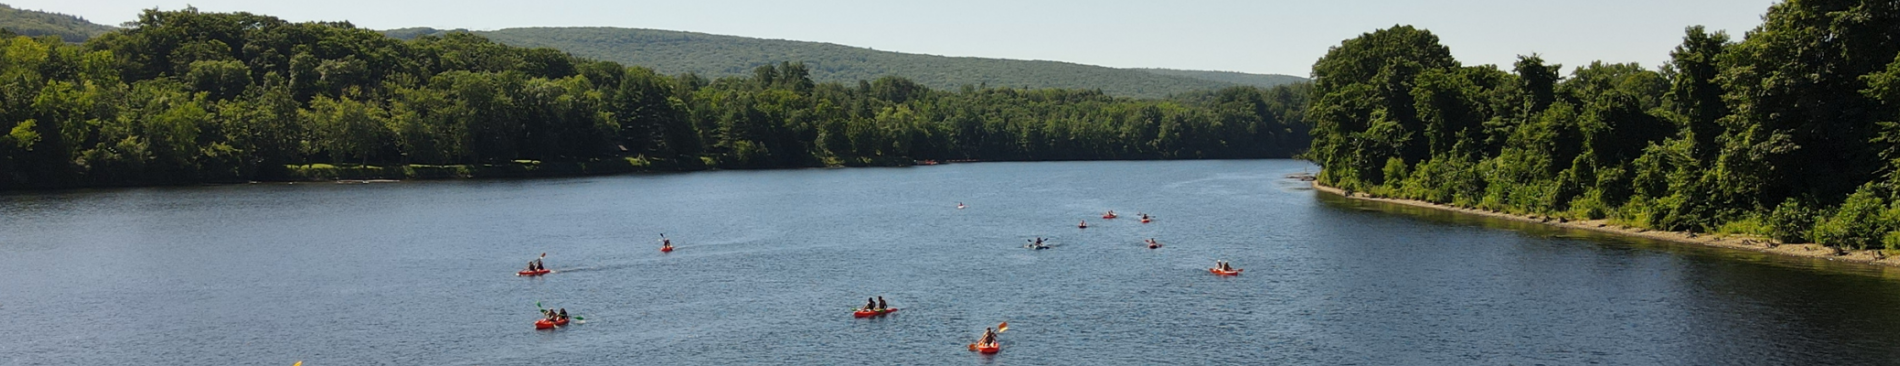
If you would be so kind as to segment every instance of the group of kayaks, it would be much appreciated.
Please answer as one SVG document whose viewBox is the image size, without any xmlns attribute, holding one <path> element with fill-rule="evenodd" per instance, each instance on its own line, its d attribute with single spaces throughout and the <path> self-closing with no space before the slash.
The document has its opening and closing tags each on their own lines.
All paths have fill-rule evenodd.
<svg viewBox="0 0 1900 366">
<path fill-rule="evenodd" d="M 1218 276 L 1237 276 L 1244 270 L 1242 269 L 1231 268 L 1225 261 L 1217 261 L 1217 266 L 1209 269 L 1210 272 Z M 1153 238 L 1143 240 L 1145 245 L 1149 249 L 1158 249 L 1164 246 Z M 1115 219 L 1121 217 L 1112 210 L 1109 210 L 1100 217 L 1104 219 Z M 1140 221 L 1145 224 L 1153 222 L 1153 217 L 1146 214 L 1140 214 Z M 1046 249 L 1047 247 L 1041 245 L 1041 238 L 1037 238 L 1035 248 L 1038 249 Z M 1085 229 L 1089 227 L 1085 219 L 1078 224 L 1078 228 Z M 961 208 L 961 202 L 958 207 Z"/>
<path fill-rule="evenodd" d="M 569 325 L 570 321 L 565 313 L 565 309 L 561 309 L 558 316 L 555 312 L 543 309 L 543 313 L 545 317 L 534 322 L 535 330 L 548 330 Z M 541 253 L 539 257 L 528 262 L 527 269 L 516 272 L 518 277 L 538 277 L 554 272 L 544 267 L 543 260 L 548 253 Z M 660 252 L 665 253 L 672 253 L 675 249 L 668 237 L 661 233 L 661 245 Z"/>
<path fill-rule="evenodd" d="M 1108 212 L 1101 216 L 1102 219 L 1109 220 L 1116 219 L 1121 217 L 1112 210 L 1109 210 Z M 1146 214 L 1140 214 L 1140 222 L 1144 224 L 1153 223 L 1153 217 Z M 1088 223 L 1084 220 L 1081 220 L 1077 226 L 1081 229 L 1085 229 L 1089 227 Z"/>
</svg>

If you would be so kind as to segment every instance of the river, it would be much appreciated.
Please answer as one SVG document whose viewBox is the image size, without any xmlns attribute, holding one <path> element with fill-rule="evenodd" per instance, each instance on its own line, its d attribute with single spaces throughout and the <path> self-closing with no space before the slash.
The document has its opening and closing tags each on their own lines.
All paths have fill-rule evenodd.
<svg viewBox="0 0 1900 366">
<path fill-rule="evenodd" d="M 0 199 L 0 365 L 210 364 L 304 365 L 763 364 L 1499 364 L 1900 364 L 1900 279 L 1889 269 L 1650 242 L 1321 195 L 1286 175 L 1316 168 L 1299 160 L 1246 161 L 983 163 L 920 167 L 698 172 L 549 179 L 440 181 L 363 184 L 302 183 L 10 193 Z M 586 318 L 585 324 L 536 331 L 537 302 Z M 965 349 L 985 328 L 1009 321 L 998 355 L 980 355 Z M 849 309 L 879 295 L 901 311 L 879 318 L 853 319 Z M 552 274 L 539 278 L 513 274 L 542 253 Z M 1243 275 L 1217 278 L 1205 270 L 1216 260 L 1229 260 Z M 1026 239 L 1051 238 L 1049 250 L 1024 249 Z M 679 249 L 665 255 L 656 249 L 663 232 Z M 1149 225 L 1130 218 L 1137 212 L 1156 215 Z M 1110 208 L 1125 216 L 1112 221 L 1097 217 Z M 1167 245 L 1151 251 L 1141 244 L 1147 237 Z"/>
</svg>

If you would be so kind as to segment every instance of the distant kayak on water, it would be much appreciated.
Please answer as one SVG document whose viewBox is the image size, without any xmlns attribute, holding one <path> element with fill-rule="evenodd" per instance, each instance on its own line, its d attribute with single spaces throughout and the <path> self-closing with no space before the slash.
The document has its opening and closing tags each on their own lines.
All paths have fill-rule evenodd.
<svg viewBox="0 0 1900 366">
<path fill-rule="evenodd" d="M 550 270 L 546 269 L 541 259 L 546 257 L 546 253 L 544 251 L 539 257 L 528 262 L 526 270 L 516 272 L 518 276 L 527 276 L 531 277 L 544 275 L 553 272 Z"/>
<path fill-rule="evenodd" d="M 1209 269 L 1210 272 L 1219 276 L 1234 276 L 1239 274 L 1244 270 L 1231 267 L 1230 263 L 1223 261 L 1217 261 L 1217 266 Z"/>
</svg>

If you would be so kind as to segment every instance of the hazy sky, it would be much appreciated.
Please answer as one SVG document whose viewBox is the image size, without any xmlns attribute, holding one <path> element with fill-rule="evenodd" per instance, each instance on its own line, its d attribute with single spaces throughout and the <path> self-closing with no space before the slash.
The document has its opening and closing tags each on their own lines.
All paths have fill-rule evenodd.
<svg viewBox="0 0 1900 366">
<path fill-rule="evenodd" d="M 1489 64 L 1509 65 L 1520 54 L 1538 53 L 1567 69 L 1593 61 L 1638 62 L 1649 68 L 1662 63 L 1690 24 L 1728 31 L 1737 40 L 1756 25 L 1774 0 L 1459 0 L 1437 1 L 1369 0 L 1297 1 L 1122 1 L 963 0 L 928 3 L 890 1 L 566 0 L 514 1 L 471 0 L 373 1 L 354 0 L 300 1 L 218 0 L 0 0 L 16 7 L 78 15 L 97 23 L 114 25 L 135 19 L 141 8 L 178 9 L 190 3 L 205 11 L 248 11 L 296 21 L 345 20 L 373 29 L 416 27 L 487 29 L 538 26 L 604 26 L 677 30 L 752 37 L 824 42 L 909 53 L 1060 61 L 1117 67 L 1152 67 L 1308 75 L 1312 63 L 1346 38 L 1401 23 L 1432 30 L 1466 65 Z"/>
</svg>

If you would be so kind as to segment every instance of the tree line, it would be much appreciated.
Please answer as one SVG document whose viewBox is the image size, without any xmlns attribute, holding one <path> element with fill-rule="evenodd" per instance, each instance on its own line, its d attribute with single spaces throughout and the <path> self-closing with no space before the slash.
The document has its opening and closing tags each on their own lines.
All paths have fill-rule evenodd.
<svg viewBox="0 0 1900 366">
<path fill-rule="evenodd" d="M 708 79 L 693 74 L 663 75 L 646 68 L 580 58 L 553 49 L 509 47 L 464 31 L 399 40 L 345 23 L 294 23 L 250 13 L 208 13 L 189 9 L 145 12 L 128 27 L 73 45 L 52 37 L 0 36 L 0 189 L 276 180 L 297 166 L 310 164 L 399 165 L 506 164 L 637 159 L 672 169 L 796 167 L 895 164 L 925 159 L 1032 160 L 1241 158 L 1287 157 L 1307 147 L 1306 126 L 1302 121 L 1308 87 L 1233 88 L 1166 99 L 1123 99 L 1092 90 L 978 88 L 935 90 L 903 78 L 889 77 L 854 83 L 813 83 L 808 66 L 789 62 L 757 67 L 751 75 Z"/>
<path fill-rule="evenodd" d="M 1324 166 L 1320 182 L 1351 191 L 1514 213 L 1573 219 L 1607 219 L 1623 225 L 1661 230 L 1755 234 L 1790 242 L 1814 242 L 1842 248 L 1900 248 L 1900 114 L 1900 29 L 1900 2 L 1867 0 L 1789 0 L 1769 8 L 1762 24 L 1737 42 L 1726 34 L 1691 26 L 1666 65 L 1651 70 L 1635 64 L 1591 63 L 1563 75 L 1560 67 L 1534 56 L 1521 56 L 1508 72 L 1492 65 L 1463 66 L 1431 32 L 1403 25 L 1367 33 L 1332 48 L 1314 67 L 1313 102 L 1306 113 L 1314 125 L 1310 158 Z"/>
</svg>

